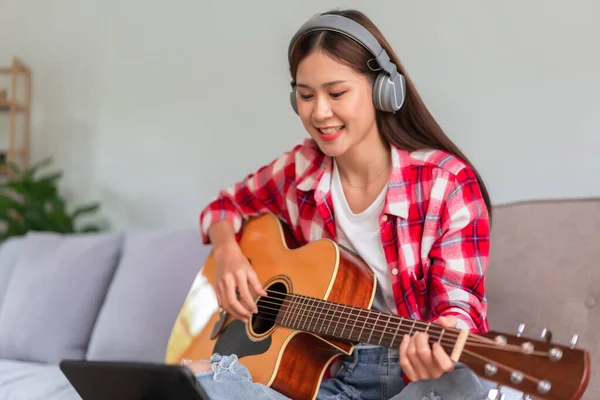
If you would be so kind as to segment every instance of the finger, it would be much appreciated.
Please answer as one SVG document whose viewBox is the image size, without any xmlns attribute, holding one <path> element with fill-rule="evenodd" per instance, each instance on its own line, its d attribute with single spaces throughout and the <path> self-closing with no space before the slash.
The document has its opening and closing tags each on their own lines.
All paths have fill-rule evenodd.
<svg viewBox="0 0 600 400">
<path fill-rule="evenodd" d="M 412 338 L 411 342 L 407 350 L 407 354 L 412 365 L 419 379 L 425 379 L 429 378 L 428 372 L 423 362 L 420 358 L 420 355 L 418 350 L 417 345 L 421 340 L 422 333 L 416 333 Z"/>
<path fill-rule="evenodd" d="M 445 328 L 455 328 L 457 324 L 457 320 L 455 316 L 442 316 L 438 318 L 437 323 Z"/>
<path fill-rule="evenodd" d="M 221 300 L 221 305 L 222 309 L 236 318 L 239 318 L 238 314 L 233 310 L 231 309 L 228 298 L 227 297 L 227 285 L 224 277 L 217 285 L 219 293 L 219 296 Z"/>
<path fill-rule="evenodd" d="M 225 278 L 225 294 L 229 308 L 234 315 L 239 319 L 246 322 L 250 314 L 242 305 L 238 300 L 235 289 L 235 278 L 231 275 L 227 275 Z"/>
<path fill-rule="evenodd" d="M 438 376 L 441 375 L 441 371 L 434 359 L 429 342 L 429 337 L 427 333 L 419 333 L 419 334 L 415 341 L 415 345 L 417 350 L 417 354 L 427 376 L 424 378 L 430 378 L 436 375 Z"/>
<path fill-rule="evenodd" d="M 255 293 L 259 294 L 263 296 L 267 296 L 268 294 L 267 293 L 262 286 L 255 271 L 251 268 L 249 268 L 248 271 L 248 280 L 252 288 L 255 292 Z"/>
<path fill-rule="evenodd" d="M 409 335 L 404 335 L 401 342 L 399 352 L 400 360 L 400 364 L 403 371 L 406 375 L 411 381 L 417 381 L 418 379 L 417 375 L 413 367 L 407 354 L 408 347 L 410 346 L 411 339 Z"/>
<path fill-rule="evenodd" d="M 454 363 L 440 344 L 436 342 L 432 347 L 432 353 L 436 363 L 442 373 L 452 371 L 454 368 Z"/>
<path fill-rule="evenodd" d="M 415 361 L 412 360 L 416 370 L 419 374 L 421 379 L 427 379 L 431 377 L 431 366 L 433 362 L 433 358 L 428 340 L 429 336 L 425 333 L 418 332 L 414 337 L 415 357 Z"/>
<path fill-rule="evenodd" d="M 216 289 L 218 304 L 219 302 L 219 307 L 225 311 L 231 313 L 228 308 L 230 308 L 228 306 L 227 299 L 225 295 L 226 291 L 226 288 L 224 280 L 220 280 L 216 286 L 217 290 Z"/>
<path fill-rule="evenodd" d="M 240 295 L 239 298 L 241 302 L 248 312 L 256 312 L 258 311 L 255 304 L 251 294 L 248 288 L 247 274 L 242 270 L 238 271 L 236 278 L 238 290 Z"/>
<path fill-rule="evenodd" d="M 222 308 L 222 304 L 220 292 L 220 285 L 218 284 L 216 285 L 215 286 L 214 291 L 216 298 L 217 303 L 219 308 Z"/>
</svg>

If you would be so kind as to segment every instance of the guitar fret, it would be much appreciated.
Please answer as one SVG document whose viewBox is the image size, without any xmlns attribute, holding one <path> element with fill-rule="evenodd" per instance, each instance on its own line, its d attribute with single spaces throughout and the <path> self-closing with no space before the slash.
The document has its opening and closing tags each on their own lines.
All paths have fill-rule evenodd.
<svg viewBox="0 0 600 400">
<path fill-rule="evenodd" d="M 332 318 L 330 319 L 329 324 L 327 328 L 326 333 L 330 335 L 333 335 L 334 332 L 335 334 L 335 330 L 332 334 L 329 333 L 329 328 L 332 322 L 335 317 L 335 313 L 337 312 L 338 304 L 335 304 L 335 310 L 333 312 Z"/>
<path fill-rule="evenodd" d="M 316 306 L 314 304 L 314 300 L 312 299 L 309 300 L 310 304 L 312 313 L 308 326 L 308 329 L 311 330 L 311 324 L 313 319 L 315 315 L 316 314 L 317 314 L 316 310 L 317 310 Z M 318 322 L 318 319 L 317 320 Z"/>
<path fill-rule="evenodd" d="M 345 331 L 346 326 L 349 320 L 349 318 L 347 314 L 344 318 L 345 318 L 345 322 L 341 332 L 340 336 L 345 337 L 344 333 Z M 346 313 L 346 306 L 347 305 L 343 305 L 343 313 Z M 348 314 L 352 315 L 351 314 L 351 313 L 347 313 Z"/>
<path fill-rule="evenodd" d="M 332 313 L 331 315 L 333 303 L 327 302 L 329 301 L 325 301 L 319 300 L 322 304 L 321 308 L 322 310 L 321 314 L 322 316 L 322 320 L 321 327 L 318 332 L 327 335 L 327 328 L 325 328 L 325 324 L 329 319 L 329 323 L 331 323 L 332 317 Z"/>
<path fill-rule="evenodd" d="M 304 298 L 305 302 L 304 304 L 305 308 L 304 307 L 305 311 L 303 321 L 301 324 L 301 330 L 307 330 L 306 326 L 306 322 L 307 323 L 310 311 L 310 299 L 308 298 Z"/>
<path fill-rule="evenodd" d="M 289 315 L 285 321 L 284 321 L 286 326 L 291 328 L 293 324 L 293 318 L 298 315 L 297 314 L 297 308 L 296 299 L 292 294 L 290 297 L 290 301 L 288 307 L 289 309 L 290 307 L 292 311 L 290 311 Z"/>
<path fill-rule="evenodd" d="M 378 312 L 377 317 L 377 318 L 375 322 L 372 327 L 371 332 L 368 339 L 367 340 L 368 343 L 370 343 L 372 335 L 373 335 L 375 328 L 377 325 L 380 315 Z"/>
<path fill-rule="evenodd" d="M 361 341 L 362 341 L 362 336 L 365 325 L 365 323 L 363 322 L 360 333 L 359 332 L 358 340 Z M 362 317 L 362 310 L 359 310 L 359 315 L 357 316 Z"/>
<path fill-rule="evenodd" d="M 354 318 L 354 323 L 350 333 L 349 337 L 351 340 L 353 336 L 353 332 L 356 326 L 356 324 L 358 321 L 358 320 L 357 316 L 353 314 Z"/>
<path fill-rule="evenodd" d="M 413 323 L 409 332 L 409 336 L 412 335 L 412 332 L 415 326 L 416 322 L 416 320 L 413 320 Z"/>
<path fill-rule="evenodd" d="M 398 332 L 402 324 L 404 319 L 402 318 L 400 318 L 400 321 L 399 321 L 397 326 L 392 339 L 391 346 L 396 347 L 397 347 L 394 343 Z"/>
<path fill-rule="evenodd" d="M 336 323 L 333 333 L 334 331 L 334 336 L 337 336 L 337 331 L 338 325 L 340 321 L 339 319 L 340 318 L 342 317 L 343 313 L 344 312 L 340 312 L 340 317 L 338 318 L 336 315 Z M 336 306 L 336 310 L 337 312 L 337 308 Z"/>
<path fill-rule="evenodd" d="M 301 328 L 302 318 L 304 314 L 304 298 L 300 297 L 298 303 L 298 311 L 297 316 L 294 322 L 294 328 Z"/>
<path fill-rule="evenodd" d="M 445 332 L 445 328 L 443 328 L 438 340 L 438 343 L 440 343 L 443 336 Z"/>
<path fill-rule="evenodd" d="M 325 321 L 329 318 L 329 312 L 331 307 L 330 303 L 325 303 L 326 306 L 329 306 L 329 310 L 325 310 L 325 308 L 323 308 L 324 314 L 323 312 L 324 317 L 322 318 L 322 322 L 321 327 L 319 330 L 320 333 L 323 333 L 323 329 Z"/>
<path fill-rule="evenodd" d="M 288 300 L 289 295 L 286 295 L 286 299 L 288 299 L 287 305 L 286 306 L 286 310 L 283 316 L 282 323 L 283 326 L 289 326 L 287 321 L 291 313 L 291 310 L 293 306 L 293 300 L 289 299 Z M 286 302 L 282 303 L 285 304 L 285 303 Z"/>
<path fill-rule="evenodd" d="M 386 324 L 383 330 L 383 332 L 378 343 L 378 345 L 381 345 L 382 340 L 386 333 L 388 325 L 391 319 L 391 315 L 388 315 L 388 321 L 387 319 Z"/>
</svg>

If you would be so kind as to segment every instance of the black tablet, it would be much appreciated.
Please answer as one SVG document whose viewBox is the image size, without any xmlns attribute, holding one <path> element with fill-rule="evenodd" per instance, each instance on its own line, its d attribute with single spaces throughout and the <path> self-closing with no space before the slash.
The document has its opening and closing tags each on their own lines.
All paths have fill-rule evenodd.
<svg viewBox="0 0 600 400">
<path fill-rule="evenodd" d="M 59 364 L 60 369 L 83 400 L 173 400 L 209 400 L 208 395 L 197 382 L 192 372 L 185 366 L 135 362 L 107 361 L 63 360 Z"/>
</svg>

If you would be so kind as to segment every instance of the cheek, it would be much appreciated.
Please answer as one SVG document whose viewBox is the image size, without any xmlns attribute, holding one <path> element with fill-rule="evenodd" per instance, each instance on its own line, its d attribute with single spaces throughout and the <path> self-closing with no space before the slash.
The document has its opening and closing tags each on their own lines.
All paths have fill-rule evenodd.
<svg viewBox="0 0 600 400">
<path fill-rule="evenodd" d="M 304 103 L 298 103 L 298 114 L 303 124 L 310 124 L 311 118 L 311 109 Z"/>
<path fill-rule="evenodd" d="M 298 115 L 304 127 L 308 132 L 309 134 L 313 135 L 314 133 L 314 129 L 315 129 L 313 125 L 311 116 L 312 110 L 310 107 L 305 104 L 298 104 Z"/>
<path fill-rule="evenodd" d="M 352 123 L 360 125 L 364 125 L 369 120 L 374 119 L 374 107 L 370 99 L 363 96 L 357 96 L 357 97 L 345 99 L 345 101 L 341 102 L 338 106 L 333 109 L 336 115 L 347 123 Z"/>
</svg>

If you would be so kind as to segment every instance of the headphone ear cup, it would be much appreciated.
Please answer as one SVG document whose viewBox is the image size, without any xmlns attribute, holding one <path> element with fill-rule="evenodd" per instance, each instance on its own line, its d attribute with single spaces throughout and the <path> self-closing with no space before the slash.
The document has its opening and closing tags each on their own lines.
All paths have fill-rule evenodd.
<svg viewBox="0 0 600 400">
<path fill-rule="evenodd" d="M 396 78 L 393 82 L 386 72 L 381 72 L 377 77 L 374 83 L 373 90 L 373 101 L 376 108 L 386 112 L 395 112 L 400 109 L 404 102 L 405 92 L 405 83 L 404 76 L 400 74 L 396 74 Z"/>
<path fill-rule="evenodd" d="M 296 96 L 296 91 L 294 87 L 290 93 L 290 99 L 291 105 L 295 113 L 298 114 L 298 110 Z"/>
<path fill-rule="evenodd" d="M 377 77 L 374 83 L 373 88 L 373 102 L 376 108 L 382 111 L 387 112 L 391 112 L 395 111 L 391 106 L 390 95 L 392 95 L 391 91 L 394 88 L 390 88 L 391 84 L 389 80 L 389 75 L 385 72 L 381 72 Z"/>
</svg>

